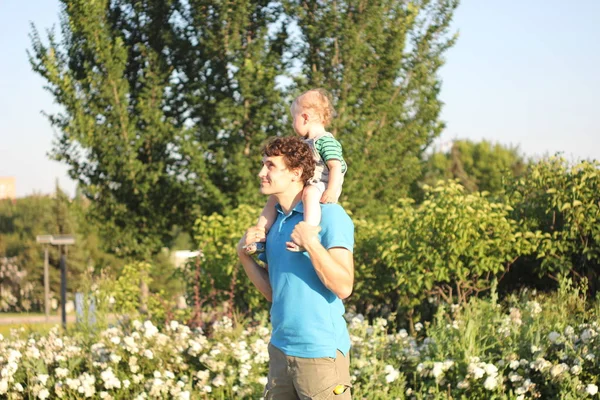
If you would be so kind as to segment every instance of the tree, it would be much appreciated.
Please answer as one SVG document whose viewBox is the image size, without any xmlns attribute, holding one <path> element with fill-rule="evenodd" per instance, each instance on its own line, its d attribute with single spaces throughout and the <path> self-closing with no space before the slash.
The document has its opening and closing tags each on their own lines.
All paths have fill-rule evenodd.
<svg viewBox="0 0 600 400">
<path fill-rule="evenodd" d="M 449 24 L 459 1 L 380 1 L 370 2 L 359 0 L 323 2 L 312 0 L 291 0 L 286 2 L 290 14 L 298 25 L 302 34 L 296 55 L 301 61 L 302 75 L 298 82 L 300 88 L 321 86 L 330 90 L 336 100 L 337 117 L 332 124 L 332 131 L 342 142 L 349 166 L 348 176 L 342 197 L 349 200 L 353 208 L 371 212 L 383 209 L 381 205 L 395 203 L 398 198 L 407 195 L 410 185 L 420 175 L 420 161 L 422 153 L 440 133 L 444 126 L 439 117 L 442 104 L 438 97 L 441 83 L 436 73 L 443 64 L 443 54 L 455 41 L 456 36 L 448 36 Z"/>
<path fill-rule="evenodd" d="M 72 200 L 57 186 L 54 195 L 33 195 L 17 199 L 14 203 L 10 201 L 0 201 L 0 258 L 8 258 L 12 260 L 9 264 L 17 267 L 20 273 L 24 273 L 20 283 L 20 289 L 30 293 L 33 308 L 42 307 L 44 289 L 43 282 L 43 246 L 36 242 L 36 235 L 55 234 L 70 234 L 76 236 L 76 245 L 68 247 L 67 265 L 68 269 L 68 291 L 80 290 L 87 268 L 101 269 L 108 266 L 119 267 L 120 263 L 102 250 L 102 242 L 98 237 L 95 228 L 84 220 L 86 205 L 79 196 Z M 61 249 L 49 245 L 50 287 L 53 293 L 59 293 L 60 281 L 59 263 Z"/>
<path fill-rule="evenodd" d="M 448 151 L 435 151 L 426 158 L 423 175 L 419 182 L 433 186 L 437 180 L 458 179 L 468 192 L 485 191 L 495 194 L 502 192 L 507 182 L 519 177 L 525 173 L 528 163 L 517 147 L 505 146 L 498 144 L 493 144 L 488 141 L 475 142 L 468 140 L 455 140 Z"/>
<path fill-rule="evenodd" d="M 343 142 L 350 169 L 344 194 L 355 209 L 378 210 L 381 203 L 396 201 L 419 175 L 421 154 L 441 130 L 438 70 L 443 63 L 442 55 L 455 41 L 447 32 L 457 0 L 419 0 L 407 3 L 394 1 L 368 2 L 355 0 L 342 2 L 243 0 L 147 0 L 141 1 L 126 0 L 61 0 L 63 10 L 61 22 L 62 36 L 60 43 L 51 32 L 46 44 L 33 27 L 30 59 L 33 69 L 48 81 L 48 88 L 63 111 L 48 117 L 60 133 L 51 156 L 69 165 L 71 177 L 77 181 L 83 194 L 91 200 L 90 213 L 101 226 L 108 245 L 116 254 L 148 261 L 164 244 L 172 242 L 176 226 L 191 232 L 195 217 L 236 208 L 240 203 L 255 204 L 263 201 L 256 188 L 260 146 L 267 137 L 292 133 L 286 113 L 293 94 L 309 87 L 322 86 L 332 91 L 339 114 L 331 129 Z"/>
<path fill-rule="evenodd" d="M 62 29 L 63 40 L 59 44 L 51 32 L 45 46 L 34 26 L 30 59 L 34 70 L 45 78 L 55 99 L 63 108 L 63 112 L 49 116 L 50 122 L 61 131 L 51 156 L 69 165 L 71 177 L 77 181 L 83 194 L 91 200 L 90 213 L 101 225 L 110 249 L 119 255 L 147 260 L 172 238 L 173 226 L 192 227 L 196 215 L 224 209 L 241 197 L 256 191 L 251 171 L 254 158 L 250 156 L 265 137 L 274 133 L 279 119 L 274 77 L 280 64 L 277 45 L 286 39 L 279 34 L 272 40 L 266 26 L 278 13 L 265 1 L 243 2 L 166 1 L 150 0 L 144 2 L 121 0 L 89 2 L 81 0 L 63 0 Z"/>
</svg>

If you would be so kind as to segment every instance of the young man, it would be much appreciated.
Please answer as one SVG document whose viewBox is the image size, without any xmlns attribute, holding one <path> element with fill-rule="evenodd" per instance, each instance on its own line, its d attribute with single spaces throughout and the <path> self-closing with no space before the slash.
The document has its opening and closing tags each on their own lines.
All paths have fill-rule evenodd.
<svg viewBox="0 0 600 400">
<path fill-rule="evenodd" d="M 271 311 L 272 334 L 269 349 L 270 356 L 268 381 L 265 391 L 265 399 L 350 399 L 349 353 L 350 341 L 344 317 L 343 299 L 351 295 L 354 276 L 353 248 L 354 240 L 354 226 L 346 212 L 337 204 L 322 204 L 321 226 L 313 226 L 303 221 L 302 191 L 307 181 L 312 177 L 315 166 L 310 147 L 297 136 L 271 139 L 263 148 L 263 165 L 259 175 L 261 193 L 277 198 L 277 217 L 266 237 L 264 230 L 255 226 L 248 229 L 237 245 L 238 256 L 248 277 L 267 300 L 272 302 Z M 261 257 L 267 264 L 264 269 L 245 251 L 244 246 L 268 238 L 268 245 Z M 286 242 L 291 239 L 298 245 L 304 248 L 306 252 L 296 253 L 286 251 Z"/>
</svg>

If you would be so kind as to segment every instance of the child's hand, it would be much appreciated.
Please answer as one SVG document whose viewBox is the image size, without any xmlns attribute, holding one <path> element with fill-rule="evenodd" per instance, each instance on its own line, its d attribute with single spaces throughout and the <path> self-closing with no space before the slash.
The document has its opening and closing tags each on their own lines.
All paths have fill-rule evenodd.
<svg viewBox="0 0 600 400">
<path fill-rule="evenodd" d="M 238 254 L 241 254 L 242 252 L 246 252 L 245 248 L 249 245 L 253 244 L 257 242 L 266 242 L 266 233 L 265 229 L 257 226 L 252 226 L 254 227 L 249 228 L 244 235 L 240 240 L 237 247 Z"/>
<path fill-rule="evenodd" d="M 336 203 L 337 201 L 335 194 L 332 190 L 328 189 L 326 189 L 322 195 L 320 201 L 320 203 L 327 204 L 332 203 Z"/>
<path fill-rule="evenodd" d="M 319 242 L 319 238 L 318 235 L 321 229 L 321 226 L 313 226 L 309 224 L 304 221 L 300 221 L 295 227 L 291 235 L 292 242 L 288 242 L 303 248 L 309 245 L 313 241 Z"/>
</svg>

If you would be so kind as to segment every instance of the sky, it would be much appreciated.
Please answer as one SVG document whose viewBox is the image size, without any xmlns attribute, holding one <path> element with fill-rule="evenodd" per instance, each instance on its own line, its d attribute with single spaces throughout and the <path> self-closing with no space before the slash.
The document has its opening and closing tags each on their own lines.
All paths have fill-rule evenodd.
<svg viewBox="0 0 600 400">
<path fill-rule="evenodd" d="M 463 0 L 455 14 L 451 30 L 459 34 L 458 42 L 446 54 L 446 64 L 440 71 L 442 85 L 441 98 L 445 104 L 441 116 L 447 127 L 434 145 L 445 149 L 453 139 L 483 140 L 518 147 L 525 156 L 538 158 L 559 152 L 572 161 L 584 159 L 600 159 L 600 125 L 595 117 L 600 117 L 600 26 L 600 0 Z M 30 22 L 34 23 L 40 32 L 58 24 L 59 0 L 0 0 L 0 176 L 15 176 L 17 197 L 38 193 L 53 193 L 57 181 L 62 189 L 73 196 L 76 184 L 68 177 L 66 166 L 47 157 L 57 134 L 41 111 L 54 113 L 59 109 L 48 92 L 44 90 L 44 80 L 31 70 L 25 50 L 30 47 Z"/>
</svg>

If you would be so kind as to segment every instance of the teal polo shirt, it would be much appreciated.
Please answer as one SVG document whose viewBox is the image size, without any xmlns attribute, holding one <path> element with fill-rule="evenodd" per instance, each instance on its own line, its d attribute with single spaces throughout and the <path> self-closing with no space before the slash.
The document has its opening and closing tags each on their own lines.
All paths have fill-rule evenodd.
<svg viewBox="0 0 600 400">
<path fill-rule="evenodd" d="M 291 240 L 291 234 L 296 224 L 303 220 L 304 211 L 302 201 L 286 216 L 277 204 L 277 219 L 268 233 L 266 251 L 260 258 L 268 264 L 269 278 L 272 289 L 271 321 L 272 329 L 271 343 L 287 355 L 305 358 L 336 357 L 336 350 L 340 350 L 343 354 L 347 354 L 350 348 L 350 341 L 344 316 L 345 309 L 341 300 L 322 283 L 315 271 L 307 252 L 297 253 L 286 250 L 286 242 Z M 321 230 L 319 234 L 320 241 L 325 248 L 342 247 L 352 251 L 354 243 L 354 226 L 352 220 L 339 204 L 322 204 Z"/>
</svg>

